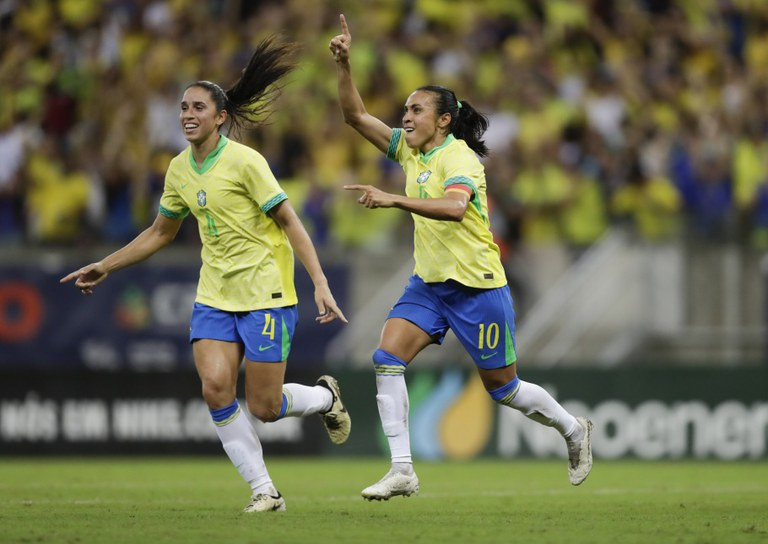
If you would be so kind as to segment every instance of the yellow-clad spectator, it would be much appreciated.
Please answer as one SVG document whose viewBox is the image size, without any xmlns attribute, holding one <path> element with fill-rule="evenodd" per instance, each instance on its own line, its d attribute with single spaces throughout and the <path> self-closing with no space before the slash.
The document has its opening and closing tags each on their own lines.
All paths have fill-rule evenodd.
<svg viewBox="0 0 768 544">
<path fill-rule="evenodd" d="M 565 171 L 570 181 L 570 190 L 567 201 L 560 218 L 564 241 L 572 248 L 577 251 L 584 249 L 596 242 L 603 236 L 608 228 L 608 217 L 602 188 L 594 176 L 588 175 L 581 171 L 575 161 L 564 163 Z"/>
<path fill-rule="evenodd" d="M 641 239 L 654 242 L 669 240 L 678 231 L 680 218 L 678 213 L 682 204 L 680 193 L 668 178 L 661 176 L 650 178 L 643 172 L 638 162 L 634 161 L 629 174 L 627 184 L 618 189 L 613 196 L 611 203 L 612 212 L 618 216 L 628 218 Z"/>
<path fill-rule="evenodd" d="M 62 21 L 69 25 L 78 29 L 83 29 L 96 21 L 101 14 L 104 4 L 103 0 L 58 0 L 58 11 Z"/>
<path fill-rule="evenodd" d="M 761 132 L 761 128 L 755 122 L 748 122 L 744 134 L 737 139 L 733 151 L 733 180 L 734 202 L 737 208 L 742 211 L 748 208 L 754 200 L 755 192 L 766 176 L 766 165 L 768 165 L 768 144 Z"/>
<path fill-rule="evenodd" d="M 576 113 L 574 109 L 564 101 L 554 97 L 547 98 L 547 92 L 539 85 L 527 85 L 524 91 L 524 103 L 520 115 L 519 142 L 525 152 L 532 152 L 554 140 L 561 132 L 568 122 L 574 118 Z"/>
<path fill-rule="evenodd" d="M 76 154 L 63 156 L 54 140 L 48 138 L 41 147 L 31 155 L 27 169 L 27 179 L 29 186 L 27 198 L 27 213 L 29 224 L 29 234 L 34 241 L 41 243 L 59 243 L 70 244 L 76 242 L 82 232 L 90 190 L 90 182 L 86 173 L 76 167 Z"/>
<path fill-rule="evenodd" d="M 543 4 L 543 8 L 548 25 L 547 30 L 552 37 L 560 37 L 570 29 L 585 28 L 588 24 L 589 20 L 588 5 L 584 2 L 565 0 L 549 0 Z"/>
<path fill-rule="evenodd" d="M 35 46 L 45 46 L 52 38 L 54 16 L 54 8 L 53 3 L 46 0 L 34 0 L 21 3 L 16 13 L 14 21 L 15 25 L 24 35 L 29 37 Z"/>
<path fill-rule="evenodd" d="M 565 171 L 549 157 L 555 155 L 539 150 L 529 156 L 529 159 L 512 184 L 512 196 L 523 208 L 522 229 L 522 240 L 529 245 L 544 245 L 562 242 L 561 215 L 571 193 L 571 183 Z"/>
</svg>

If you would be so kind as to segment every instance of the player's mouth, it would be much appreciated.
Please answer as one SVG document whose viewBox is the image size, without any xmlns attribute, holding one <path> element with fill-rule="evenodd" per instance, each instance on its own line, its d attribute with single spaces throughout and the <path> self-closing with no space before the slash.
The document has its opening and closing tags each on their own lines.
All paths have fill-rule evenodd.
<svg viewBox="0 0 768 544">
<path fill-rule="evenodd" d="M 199 124 L 187 122 L 183 124 L 183 126 L 185 133 L 188 133 L 193 131 L 199 127 Z"/>
</svg>

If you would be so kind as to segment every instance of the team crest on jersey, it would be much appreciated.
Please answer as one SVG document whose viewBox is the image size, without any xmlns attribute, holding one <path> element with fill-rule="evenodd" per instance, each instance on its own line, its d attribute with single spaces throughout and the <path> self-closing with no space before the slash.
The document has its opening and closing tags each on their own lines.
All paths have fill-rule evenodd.
<svg viewBox="0 0 768 544">
<path fill-rule="evenodd" d="M 199 206 L 201 207 L 205 207 L 207 203 L 207 201 L 206 194 L 204 190 L 200 190 L 197 194 L 197 201 Z"/>
<path fill-rule="evenodd" d="M 432 173 L 430 170 L 426 170 L 428 171 L 421 172 L 417 178 L 417 183 L 421 184 L 425 183 L 431 174 Z"/>
</svg>

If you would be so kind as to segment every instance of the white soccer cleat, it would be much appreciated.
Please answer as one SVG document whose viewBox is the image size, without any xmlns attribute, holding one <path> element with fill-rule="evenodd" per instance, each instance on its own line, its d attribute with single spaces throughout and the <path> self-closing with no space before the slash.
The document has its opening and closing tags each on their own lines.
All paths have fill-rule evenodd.
<svg viewBox="0 0 768 544">
<path fill-rule="evenodd" d="M 390 470 L 384 477 L 375 484 L 364 489 L 361 493 L 362 497 L 367 500 L 389 500 L 391 497 L 400 495 L 406 497 L 410 496 L 414 494 L 418 494 L 420 487 L 418 478 L 415 473 L 408 475 L 403 473 Z"/>
<path fill-rule="evenodd" d="M 326 412 L 320 414 L 322 420 L 326 430 L 332 442 L 338 445 L 343 444 L 348 439 L 351 429 L 351 419 L 340 398 L 340 389 L 336 380 L 332 376 L 324 375 L 317 380 L 316 384 L 326 388 L 331 392 L 333 398 L 331 408 Z"/>
<path fill-rule="evenodd" d="M 568 470 L 570 483 L 575 486 L 581 484 L 587 477 L 591 470 L 593 462 L 591 442 L 591 437 L 593 425 L 591 421 L 583 417 L 577 417 L 576 420 L 584 429 L 584 434 L 581 440 L 577 441 L 567 441 L 568 453 L 569 459 Z"/>
<path fill-rule="evenodd" d="M 252 496 L 251 501 L 243 510 L 248 513 L 255 512 L 286 511 L 285 501 L 279 492 L 276 497 L 268 494 L 261 493 Z"/>
</svg>

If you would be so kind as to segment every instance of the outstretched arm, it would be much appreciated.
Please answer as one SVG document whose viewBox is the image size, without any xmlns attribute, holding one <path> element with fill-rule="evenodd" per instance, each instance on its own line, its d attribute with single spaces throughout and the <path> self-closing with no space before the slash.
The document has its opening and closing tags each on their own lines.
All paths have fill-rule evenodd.
<svg viewBox="0 0 768 544">
<path fill-rule="evenodd" d="M 329 47 L 336 62 L 338 82 L 337 82 L 340 104 L 345 122 L 351 126 L 381 151 L 386 154 L 393 129 L 379 119 L 369 114 L 366 110 L 362 99 L 352 79 L 350 61 L 351 37 L 345 17 L 342 13 L 340 19 L 342 33 L 334 37 L 330 42 Z"/>
<path fill-rule="evenodd" d="M 71 273 L 61 279 L 61 284 L 75 279 L 75 286 L 80 289 L 83 294 L 90 295 L 95 287 L 106 279 L 110 273 L 145 260 L 172 241 L 178 233 L 182 220 L 169 218 L 159 214 L 153 224 L 141 233 L 127 245 L 98 262 L 90 264 Z"/>
<path fill-rule="evenodd" d="M 431 219 L 460 222 L 463 218 L 469 202 L 469 193 L 459 189 L 447 191 L 443 197 L 422 199 L 387 193 L 371 185 L 352 184 L 343 186 L 345 190 L 358 190 L 364 193 L 357 201 L 368 209 L 396 207 Z"/>
<path fill-rule="evenodd" d="M 315 320 L 322 324 L 331 322 L 338 317 L 344 323 L 348 322 L 344 315 L 338 306 L 331 292 L 313 244 L 300 219 L 289 202 L 286 199 L 270 210 L 270 215 L 279 225 L 285 233 L 295 252 L 308 272 L 315 287 L 315 300 L 319 314 Z"/>
</svg>

